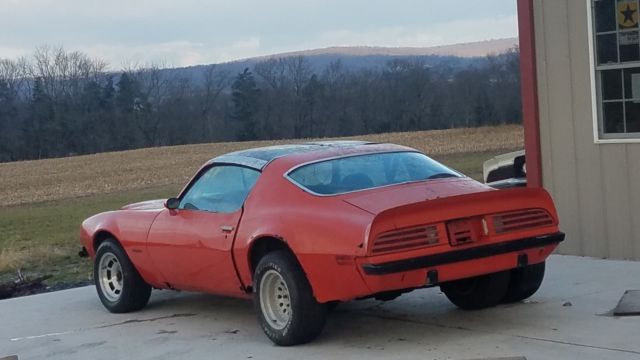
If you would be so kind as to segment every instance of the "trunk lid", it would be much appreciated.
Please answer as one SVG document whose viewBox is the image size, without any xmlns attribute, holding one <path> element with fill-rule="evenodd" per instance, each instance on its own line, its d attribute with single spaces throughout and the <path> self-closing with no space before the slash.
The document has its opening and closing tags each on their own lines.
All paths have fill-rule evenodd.
<svg viewBox="0 0 640 360">
<path fill-rule="evenodd" d="M 469 178 L 446 178 L 448 179 L 434 180 L 390 186 L 385 188 L 375 189 L 368 191 L 344 195 L 343 200 L 348 203 L 372 214 L 376 215 L 386 210 L 405 205 L 448 197 L 466 194 L 490 191 L 494 189 Z"/>
</svg>

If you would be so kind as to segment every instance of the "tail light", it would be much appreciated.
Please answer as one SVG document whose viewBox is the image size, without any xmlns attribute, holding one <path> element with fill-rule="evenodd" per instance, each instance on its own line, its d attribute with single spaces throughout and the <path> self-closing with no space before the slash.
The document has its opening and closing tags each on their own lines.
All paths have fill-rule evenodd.
<svg viewBox="0 0 640 360">
<path fill-rule="evenodd" d="M 496 233 L 501 234 L 514 231 L 524 230 L 553 225 L 554 221 L 550 214 L 546 210 L 540 209 L 527 209 L 493 215 L 493 226 Z"/>
<path fill-rule="evenodd" d="M 372 254 L 377 255 L 383 253 L 388 253 L 398 251 L 402 251 L 420 248 L 434 245 L 440 242 L 438 228 L 434 225 L 430 225 L 428 226 L 419 226 L 395 230 L 382 233 L 375 238 L 371 251 Z"/>
</svg>

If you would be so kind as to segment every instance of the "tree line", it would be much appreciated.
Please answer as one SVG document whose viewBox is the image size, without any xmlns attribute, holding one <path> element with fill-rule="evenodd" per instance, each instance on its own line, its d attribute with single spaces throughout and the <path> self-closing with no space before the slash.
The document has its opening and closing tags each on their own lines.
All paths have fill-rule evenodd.
<svg viewBox="0 0 640 360">
<path fill-rule="evenodd" d="M 384 132 L 470 127 L 521 122 L 519 55 L 517 48 L 491 57 L 461 70 L 442 64 L 428 64 L 421 58 L 398 58 L 389 61 L 385 66 L 354 71 L 346 69 L 339 60 L 317 70 L 306 57 L 288 57 L 260 62 L 238 74 L 232 74 L 215 65 L 203 67 L 197 81 L 158 66 L 136 66 L 114 72 L 108 70 L 107 63 L 79 52 L 42 46 L 29 56 L 15 60 L 0 59 L 0 162 L 37 159 L 156 146 L 225 141 L 343 136 Z"/>
</svg>

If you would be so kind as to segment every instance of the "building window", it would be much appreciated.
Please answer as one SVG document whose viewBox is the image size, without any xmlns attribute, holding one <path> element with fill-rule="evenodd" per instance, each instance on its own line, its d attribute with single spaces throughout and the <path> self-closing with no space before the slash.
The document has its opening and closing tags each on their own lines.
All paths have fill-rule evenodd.
<svg viewBox="0 0 640 360">
<path fill-rule="evenodd" d="M 595 47 L 596 80 L 597 86 L 599 135 L 601 139 L 617 139 L 640 138 L 640 53 L 639 0 L 592 0 Z"/>
</svg>

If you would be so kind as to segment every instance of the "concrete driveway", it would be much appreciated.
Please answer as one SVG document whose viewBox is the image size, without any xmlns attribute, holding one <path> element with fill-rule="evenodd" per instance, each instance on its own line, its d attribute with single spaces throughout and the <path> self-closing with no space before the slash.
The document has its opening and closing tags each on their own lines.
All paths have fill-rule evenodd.
<svg viewBox="0 0 640 360">
<path fill-rule="evenodd" d="M 138 313 L 116 315 L 107 313 L 99 302 L 93 287 L 89 287 L 0 301 L 0 356 L 18 355 L 20 359 L 334 359 L 464 359 L 518 357 L 529 359 L 640 359 L 640 317 L 611 317 L 611 312 L 626 289 L 640 288 L 640 263 L 600 260 L 554 255 L 548 262 L 547 277 L 540 291 L 526 302 L 475 312 L 458 311 L 437 289 L 418 290 L 387 303 L 371 300 L 342 304 L 332 315 L 322 336 L 312 344 L 290 348 L 282 348 L 272 345 L 258 327 L 250 302 L 198 294 L 158 291 L 153 294 L 149 306 Z"/>
</svg>

